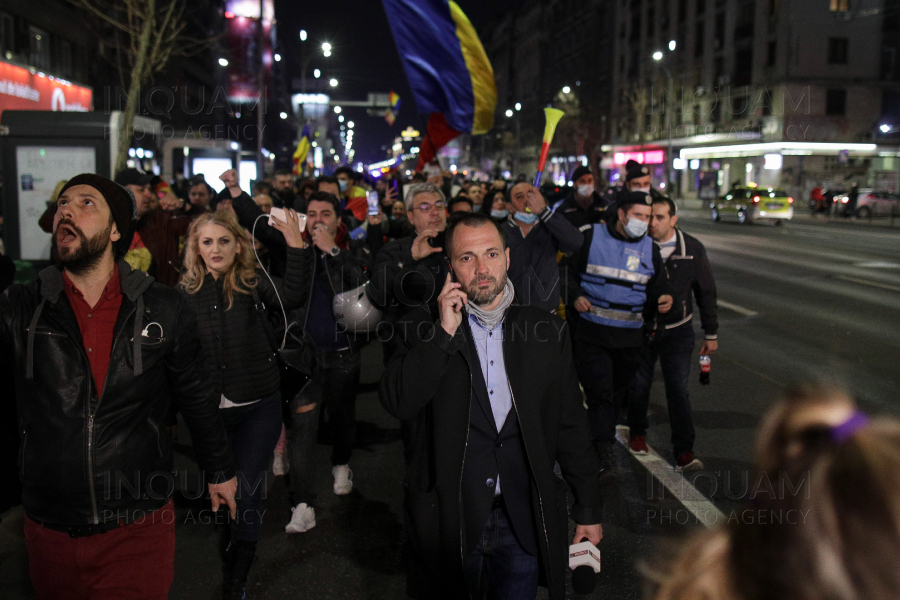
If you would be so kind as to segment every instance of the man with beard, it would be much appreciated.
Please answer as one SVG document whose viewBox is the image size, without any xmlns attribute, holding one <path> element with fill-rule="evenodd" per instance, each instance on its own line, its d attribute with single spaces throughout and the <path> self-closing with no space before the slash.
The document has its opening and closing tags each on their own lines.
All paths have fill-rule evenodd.
<svg viewBox="0 0 900 600">
<path fill-rule="evenodd" d="M 131 243 L 136 207 L 132 193 L 111 181 L 91 173 L 74 176 L 59 193 L 53 231 L 53 255 L 56 265 L 44 269 L 32 284 L 12 286 L 0 299 L 0 361 L 13 366 L 20 432 L 19 465 L 31 579 L 39 599 L 73 598 L 166 599 L 174 574 L 174 513 L 168 474 L 172 469 L 172 441 L 159 431 L 170 403 L 176 402 L 190 427 L 198 461 L 206 475 L 213 509 L 226 502 L 234 517 L 236 483 L 233 459 L 201 356 L 195 318 L 176 291 L 165 288 L 121 260 Z"/>
<path fill-rule="evenodd" d="M 296 199 L 293 188 L 293 173 L 289 170 L 276 170 L 274 177 L 273 191 L 271 195 L 275 207 L 285 207 L 290 208 L 294 207 Z"/>
<path fill-rule="evenodd" d="M 392 357 L 381 383 L 381 403 L 396 418 L 418 422 L 406 476 L 406 528 L 410 544 L 407 594 L 415 598 L 482 598 L 485 589 L 489 598 L 535 598 L 541 573 L 553 600 L 565 598 L 568 537 L 566 492 L 553 471 L 557 461 L 576 501 L 571 514 L 576 523 L 574 544 L 585 539 L 596 545 L 602 537 L 596 458 L 592 452 L 565 322 L 536 307 L 513 305 L 515 291 L 507 276 L 510 258 L 500 226 L 483 213 L 468 213 L 450 222 L 445 243 L 454 277 L 447 276 L 438 300 L 439 316 L 420 308 L 409 342 Z"/>
</svg>

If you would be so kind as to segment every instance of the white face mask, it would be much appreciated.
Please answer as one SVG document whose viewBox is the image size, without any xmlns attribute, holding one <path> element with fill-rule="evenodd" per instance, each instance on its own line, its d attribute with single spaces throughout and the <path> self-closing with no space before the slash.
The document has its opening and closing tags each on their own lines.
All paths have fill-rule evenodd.
<svg viewBox="0 0 900 600">
<path fill-rule="evenodd" d="M 577 188 L 577 192 L 580 197 L 586 197 L 590 195 L 593 191 L 593 185 L 579 185 Z"/>
<path fill-rule="evenodd" d="M 645 186 L 647 187 L 642 187 L 634 188 L 630 191 L 637 192 L 641 192 L 649 194 L 651 190 L 651 186 Z"/>
<path fill-rule="evenodd" d="M 639 238 L 647 233 L 649 222 L 636 219 L 632 219 L 630 217 L 623 227 L 627 235 L 632 238 Z"/>
</svg>

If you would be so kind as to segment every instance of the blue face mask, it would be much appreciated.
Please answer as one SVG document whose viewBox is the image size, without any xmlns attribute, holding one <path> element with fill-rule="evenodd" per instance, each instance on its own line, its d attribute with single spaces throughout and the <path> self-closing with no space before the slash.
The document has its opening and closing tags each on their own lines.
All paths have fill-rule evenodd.
<svg viewBox="0 0 900 600">
<path fill-rule="evenodd" d="M 501 210 L 491 210 L 491 216 L 496 219 L 501 219 L 506 218 L 509 214 L 509 212 L 506 208 Z"/>
<path fill-rule="evenodd" d="M 533 213 L 519 212 L 515 212 L 514 218 L 525 225 L 529 225 L 535 223 L 537 220 L 537 215 Z"/>
<path fill-rule="evenodd" d="M 341 192 L 345 192 L 347 190 L 348 186 L 348 181 L 346 180 L 340 179 L 342 180 L 338 180 L 339 188 Z"/>
</svg>

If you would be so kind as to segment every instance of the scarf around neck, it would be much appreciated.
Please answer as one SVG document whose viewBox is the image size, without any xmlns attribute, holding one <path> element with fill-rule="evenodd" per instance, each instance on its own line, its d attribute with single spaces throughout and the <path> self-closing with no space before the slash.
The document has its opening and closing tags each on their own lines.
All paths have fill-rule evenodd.
<svg viewBox="0 0 900 600">
<path fill-rule="evenodd" d="M 466 306 L 468 312 L 476 318 L 480 324 L 489 330 L 493 330 L 503 319 L 507 310 L 514 300 L 515 291 L 511 280 L 507 279 L 506 283 L 504 287 L 500 303 L 494 310 L 486 310 L 470 301 Z"/>
</svg>

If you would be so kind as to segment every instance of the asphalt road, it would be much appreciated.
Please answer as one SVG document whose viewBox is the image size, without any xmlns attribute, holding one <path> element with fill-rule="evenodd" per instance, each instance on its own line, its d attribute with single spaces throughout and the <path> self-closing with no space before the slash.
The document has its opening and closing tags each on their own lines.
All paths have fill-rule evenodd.
<svg viewBox="0 0 900 600">
<path fill-rule="evenodd" d="M 682 486 L 692 485 L 720 511 L 715 519 L 736 517 L 751 493 L 750 466 L 754 431 L 764 410 L 790 382 L 806 378 L 834 381 L 849 387 L 867 412 L 900 414 L 900 342 L 900 231 L 857 223 L 816 222 L 800 218 L 781 227 L 710 222 L 701 211 L 683 211 L 681 226 L 705 243 L 715 272 L 720 302 L 720 351 L 713 357 L 711 386 L 699 386 L 696 366 L 690 384 L 697 436 L 695 453 L 708 468 L 688 475 Z M 315 530 L 287 537 L 282 531 L 290 516 L 283 478 L 270 477 L 258 560 L 252 572 L 247 598 L 405 599 L 402 548 L 401 484 L 403 467 L 399 427 L 378 405 L 376 387 L 381 365 L 380 347 L 373 345 L 364 354 L 363 391 L 359 399 L 360 436 L 353 460 L 355 491 L 346 497 L 332 495 L 327 443 L 318 445 L 320 501 Z M 643 569 L 653 569 L 671 549 L 670 540 L 703 525 L 636 460 L 620 447 L 616 448 L 618 479 L 605 487 L 603 570 L 594 598 L 640 599 Z M 221 575 L 216 543 L 219 535 L 202 503 L 181 501 L 178 506 L 176 573 L 170 599 L 215 598 Z M 21 512 L 13 509 L 0 525 L 0 598 L 31 598 L 21 537 Z M 651 399 L 651 427 L 647 440 L 666 462 L 673 462 L 661 379 L 658 372 Z M 180 439 L 185 453 L 178 457 L 177 468 L 190 469 L 188 435 L 183 426 Z"/>
</svg>

